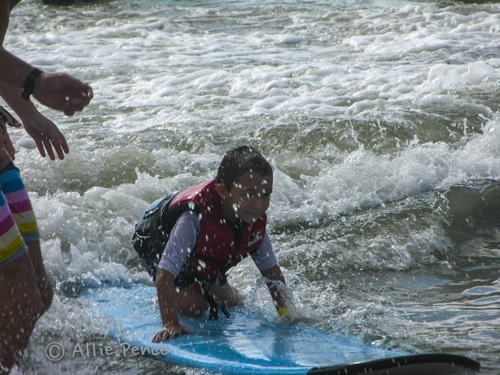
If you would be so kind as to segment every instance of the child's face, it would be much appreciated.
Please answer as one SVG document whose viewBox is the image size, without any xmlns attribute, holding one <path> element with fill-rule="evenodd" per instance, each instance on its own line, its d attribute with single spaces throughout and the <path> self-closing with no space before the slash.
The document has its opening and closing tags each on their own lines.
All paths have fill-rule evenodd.
<svg viewBox="0 0 500 375">
<path fill-rule="evenodd" d="M 229 191 L 221 184 L 217 184 L 217 190 L 222 200 L 222 206 L 224 215 L 229 224 L 234 224 L 239 219 L 249 224 L 253 223 L 266 212 L 269 206 L 273 183 L 273 179 L 272 175 L 268 176 L 262 176 L 258 174 L 247 171 L 236 181 L 234 185 Z"/>
</svg>

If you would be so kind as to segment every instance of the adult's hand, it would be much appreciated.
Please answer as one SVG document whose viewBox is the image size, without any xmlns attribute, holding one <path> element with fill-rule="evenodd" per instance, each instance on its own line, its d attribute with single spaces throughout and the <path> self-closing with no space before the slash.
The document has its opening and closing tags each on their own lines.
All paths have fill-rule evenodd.
<svg viewBox="0 0 500 375">
<path fill-rule="evenodd" d="M 13 144 L 7 131 L 6 125 L 4 121 L 0 117 L 0 163 L 3 165 L 6 160 L 13 159 L 15 158 L 15 150 Z"/>
<path fill-rule="evenodd" d="M 29 118 L 21 118 L 26 131 L 34 140 L 39 152 L 42 157 L 46 157 L 47 154 L 51 160 L 55 160 L 55 152 L 60 160 L 64 159 L 64 154 L 69 152 L 69 148 L 64 136 L 55 124 L 50 120 L 37 111 L 36 116 Z"/>
<path fill-rule="evenodd" d="M 0 105 L 0 162 L 3 164 L 4 161 L 10 159 L 15 160 L 15 149 L 9 135 L 7 131 L 7 125 L 9 126 L 18 128 L 23 125 L 4 108 Z"/>
<path fill-rule="evenodd" d="M 72 116 L 76 111 L 80 111 L 90 102 L 93 97 L 93 91 L 90 85 L 79 80 L 66 73 L 52 73 L 44 72 L 37 80 L 34 88 L 33 95 L 40 103 L 50 108 L 62 111 L 67 115 Z"/>
</svg>

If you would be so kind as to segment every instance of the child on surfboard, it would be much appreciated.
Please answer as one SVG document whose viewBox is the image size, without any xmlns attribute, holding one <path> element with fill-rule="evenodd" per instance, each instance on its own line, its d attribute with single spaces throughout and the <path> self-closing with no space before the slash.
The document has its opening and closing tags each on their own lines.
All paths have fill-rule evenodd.
<svg viewBox="0 0 500 375">
<path fill-rule="evenodd" d="M 215 178 L 191 187 L 156 202 L 147 210 L 137 225 L 132 242 L 147 270 L 155 279 L 163 328 L 153 338 L 153 342 L 164 341 L 192 331 L 179 323 L 178 313 L 190 316 L 198 316 L 210 309 L 210 319 L 217 319 L 218 310 L 229 316 L 226 307 L 233 307 L 240 304 L 238 293 L 227 281 L 227 271 L 250 255 L 266 282 L 278 314 L 285 318 L 289 317 L 284 292 L 285 279 L 278 263 L 266 229 L 266 212 L 269 206 L 273 185 L 273 172 L 269 163 L 256 149 L 246 146 L 241 146 L 228 151 L 220 164 Z"/>
</svg>

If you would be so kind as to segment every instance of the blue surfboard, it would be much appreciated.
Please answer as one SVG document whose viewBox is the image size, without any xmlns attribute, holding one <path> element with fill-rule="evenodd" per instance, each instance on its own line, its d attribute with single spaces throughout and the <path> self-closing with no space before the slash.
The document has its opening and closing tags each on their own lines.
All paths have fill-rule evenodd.
<svg viewBox="0 0 500 375">
<path fill-rule="evenodd" d="M 89 311 L 100 323 L 105 333 L 112 339 L 127 345 L 137 353 L 173 364 L 199 368 L 223 374 L 284 374 L 343 374 L 422 374 L 477 374 L 481 365 L 467 357 L 443 354 L 432 354 L 410 355 L 360 343 L 354 339 L 326 332 L 303 323 L 291 325 L 283 322 L 266 320 L 242 308 L 231 309 L 231 317 L 212 321 L 205 317 L 195 318 L 181 318 L 181 323 L 191 328 L 193 332 L 162 343 L 152 343 L 152 338 L 162 327 L 154 286 L 135 285 L 128 287 L 108 287 L 84 290 L 81 297 Z"/>
</svg>

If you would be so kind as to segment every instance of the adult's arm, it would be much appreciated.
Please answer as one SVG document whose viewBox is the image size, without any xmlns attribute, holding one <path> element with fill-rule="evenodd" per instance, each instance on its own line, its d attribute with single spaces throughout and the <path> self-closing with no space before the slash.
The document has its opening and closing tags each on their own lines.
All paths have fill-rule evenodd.
<svg viewBox="0 0 500 375">
<path fill-rule="evenodd" d="M 64 112 L 67 115 L 73 115 L 76 111 L 80 111 L 87 105 L 93 97 L 93 91 L 89 84 L 83 82 L 65 73 L 55 73 L 43 72 L 35 82 L 32 94 L 40 103 L 50 108 Z M 33 66 L 7 51 L 4 47 L 0 47 L 0 81 L 4 82 L 12 86 L 13 91 L 21 95 L 23 85 L 31 71 L 33 70 Z"/>
<path fill-rule="evenodd" d="M 42 157 L 49 156 L 51 160 L 55 160 L 55 153 L 60 159 L 64 159 L 64 154 L 70 151 L 64 136 L 53 122 L 40 113 L 31 101 L 25 100 L 9 85 L 0 81 L 0 94 L 14 112 L 19 116 L 26 131 L 33 139 Z"/>
<path fill-rule="evenodd" d="M 3 41 L 8 27 L 9 21 L 10 13 L 12 9 L 16 4 L 20 2 L 20 0 L 0 0 L 0 48 L 3 44 Z"/>
</svg>

